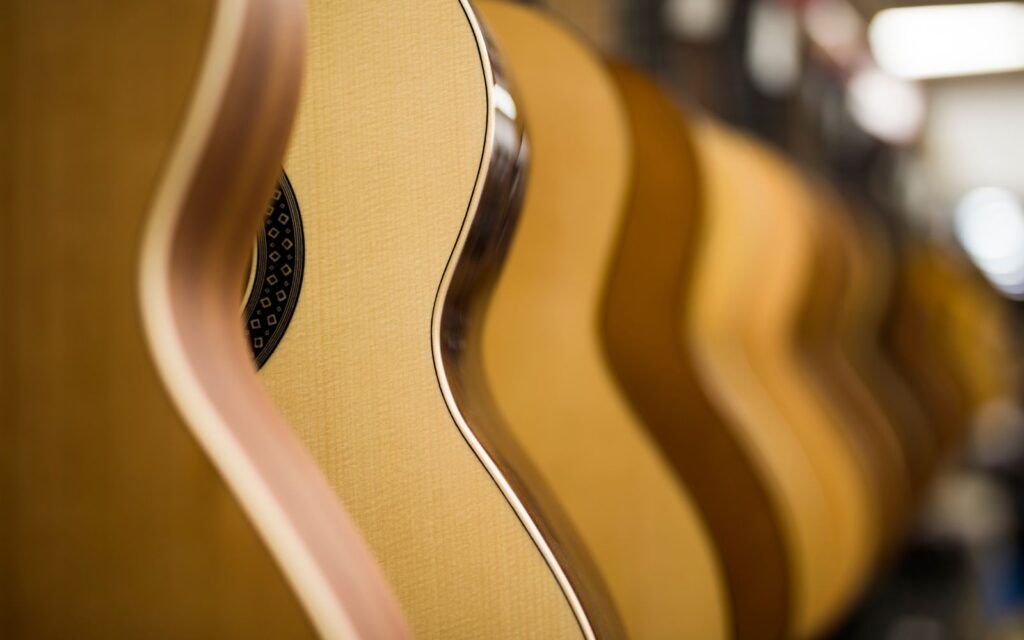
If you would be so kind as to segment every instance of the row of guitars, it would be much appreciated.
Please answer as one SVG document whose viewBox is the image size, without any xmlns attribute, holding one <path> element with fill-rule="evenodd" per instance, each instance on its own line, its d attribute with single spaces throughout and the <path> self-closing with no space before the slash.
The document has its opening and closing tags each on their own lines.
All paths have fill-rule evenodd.
<svg viewBox="0 0 1024 640">
<path fill-rule="evenodd" d="M 838 622 L 905 534 L 932 481 L 963 445 L 975 411 L 1012 390 L 1012 347 L 1002 304 L 958 257 L 851 203 L 764 145 L 673 102 L 651 77 L 601 56 L 569 28 L 540 9 L 498 0 L 430 0 L 346 3 L 291 0 L 114 1 L 98 4 L 18 0 L 0 56 L 14 68 L 2 117 L 8 249 L 0 253 L 0 400 L 5 408 L 0 464 L 0 635 L 7 637 L 674 638 L 771 640 L 820 637 Z"/>
</svg>

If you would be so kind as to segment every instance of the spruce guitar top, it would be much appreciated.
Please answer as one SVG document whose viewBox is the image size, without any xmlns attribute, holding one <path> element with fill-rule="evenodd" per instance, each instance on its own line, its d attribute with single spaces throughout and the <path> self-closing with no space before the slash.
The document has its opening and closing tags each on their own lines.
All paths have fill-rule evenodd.
<svg viewBox="0 0 1024 640">
<path fill-rule="evenodd" d="M 606 603 L 602 581 L 573 543 L 575 535 L 524 458 L 515 455 L 489 409 L 474 364 L 476 320 L 516 212 L 529 157 L 515 87 L 506 79 L 501 52 L 490 47 L 479 18 L 469 2 L 444 0 L 349 5 L 317 0 L 309 3 L 309 57 L 297 122 L 283 165 L 302 219 L 303 253 L 301 289 L 287 328 L 260 370 L 261 380 L 352 515 L 380 563 L 415 633 L 422 638 L 516 638 L 527 629 L 538 638 L 616 636 L 616 610 Z M 253 337 L 288 304 L 260 291 L 268 312 L 249 327 Z M 278 275 L 296 255 L 294 246 L 279 250 Z"/>
</svg>

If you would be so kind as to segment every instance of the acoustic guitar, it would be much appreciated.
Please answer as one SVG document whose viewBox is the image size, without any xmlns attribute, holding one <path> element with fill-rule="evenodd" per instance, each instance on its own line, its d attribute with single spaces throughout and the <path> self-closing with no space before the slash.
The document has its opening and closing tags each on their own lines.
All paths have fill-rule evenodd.
<svg viewBox="0 0 1024 640">
<path fill-rule="evenodd" d="M 695 362 L 693 350 L 679 343 L 679 327 L 692 318 L 692 286 L 706 210 L 691 132 L 681 110 L 641 73 L 617 63 L 611 67 L 629 116 L 634 148 L 631 197 L 604 300 L 603 333 L 608 356 L 620 385 L 681 481 L 690 490 L 714 540 L 727 584 L 736 638 L 786 638 L 792 598 L 790 580 L 791 564 L 782 524 L 781 506 L 768 477 L 772 472 L 759 464 L 751 442 L 714 406 Z"/>
<path fill-rule="evenodd" d="M 613 269 L 625 219 L 630 209 L 634 162 L 640 146 L 634 141 L 629 112 L 603 63 L 582 41 L 537 10 L 509 3 L 478 3 L 519 89 L 518 109 L 527 124 L 530 143 L 530 173 L 518 227 L 484 317 L 482 340 L 483 369 L 500 417 L 560 503 L 606 583 L 627 635 L 638 638 L 726 638 L 733 633 L 729 598 L 720 559 L 690 490 L 681 482 L 676 469 L 622 391 L 605 351 L 602 329 L 607 281 Z M 686 163 L 686 148 L 676 150 L 673 162 Z"/>
<path fill-rule="evenodd" d="M 934 352 L 941 360 L 944 371 L 951 373 L 964 405 L 963 423 L 951 435 L 954 452 L 966 443 L 975 420 L 989 403 L 1003 401 L 1014 396 L 1019 378 L 1019 373 L 1006 302 L 962 256 L 932 241 L 918 240 L 906 251 L 908 275 L 911 279 L 912 298 L 918 305 L 916 312 Z"/>
<path fill-rule="evenodd" d="M 803 638 L 817 635 L 834 622 L 863 583 L 879 544 L 880 516 L 869 471 L 861 457 L 868 454 L 851 443 L 845 429 L 821 403 L 799 355 L 800 315 L 816 265 L 809 219 L 816 203 L 793 169 L 765 148 L 706 119 L 695 127 L 705 198 L 703 227 L 689 323 L 680 325 L 680 341 L 696 353 L 698 365 L 719 410 L 731 417 L 739 435 L 748 441 L 780 512 L 792 565 L 792 634 Z"/>
<path fill-rule="evenodd" d="M 607 602 L 601 574 L 591 566 L 571 524 L 489 408 L 479 364 L 479 318 L 517 210 L 530 157 L 520 98 L 506 76 L 504 55 L 492 48 L 475 9 L 462 0 L 436 0 L 348 5 L 316 0 L 309 3 L 309 57 L 295 128 L 283 165 L 282 198 L 270 212 L 257 251 L 246 320 L 253 353 L 262 364 L 260 378 L 347 508 L 382 567 L 416 636 L 427 638 L 618 637 L 621 633 L 615 608 Z M 500 11 L 488 16 L 499 37 L 506 18 Z M 520 333 L 514 348 L 530 342 Z M 591 500 L 605 499 L 595 487 Z"/>
<path fill-rule="evenodd" d="M 812 273 L 810 288 L 801 314 L 798 351 L 807 379 L 838 426 L 842 428 L 861 453 L 872 479 L 879 485 L 875 500 L 881 509 L 884 542 L 888 549 L 903 530 L 911 501 L 911 483 L 905 451 L 894 426 L 890 423 L 858 372 L 852 366 L 846 349 L 850 325 L 860 322 L 857 296 L 850 295 L 850 266 L 837 216 L 827 197 L 805 182 L 803 186 L 815 206 L 807 211 L 806 227 L 812 235 L 815 267 Z"/>
<path fill-rule="evenodd" d="M 847 295 L 852 313 L 848 315 L 843 336 L 844 352 L 898 435 L 910 476 L 912 498 L 915 505 L 920 501 L 922 493 L 934 475 L 938 458 L 937 443 L 920 398 L 915 395 L 900 365 L 882 346 L 883 320 L 888 312 L 895 276 L 895 255 L 883 227 L 868 212 L 849 204 L 843 204 L 836 198 L 829 198 L 838 226 L 837 236 L 843 243 L 842 249 L 847 256 L 849 268 Z"/>
<path fill-rule="evenodd" d="M 238 284 L 278 168 L 298 96 L 304 41 L 302 7 L 292 0 L 75 3 L 33 0 L 7 7 L 0 53 L 6 86 L 0 121 L 6 201 L 3 220 L 9 243 L 0 256 L 0 280 L 8 306 L 0 318 L 0 395 L 5 409 L 0 450 L 0 634 L 7 638 L 209 637 L 406 637 L 405 624 L 375 563 L 318 470 L 260 390 L 237 316 Z"/>
<path fill-rule="evenodd" d="M 883 346 L 898 363 L 915 395 L 921 399 L 935 442 L 937 467 L 946 466 L 962 445 L 966 434 L 971 411 L 968 393 L 956 373 L 956 366 L 936 330 L 937 309 L 923 287 L 927 280 L 919 241 L 900 237 L 897 243 L 893 291 L 882 329 Z"/>
</svg>

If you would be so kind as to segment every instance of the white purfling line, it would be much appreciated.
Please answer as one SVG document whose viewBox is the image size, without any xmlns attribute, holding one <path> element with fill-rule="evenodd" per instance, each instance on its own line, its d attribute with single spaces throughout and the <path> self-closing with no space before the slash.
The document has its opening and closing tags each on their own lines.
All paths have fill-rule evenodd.
<svg viewBox="0 0 1024 640">
<path fill-rule="evenodd" d="M 487 119 L 484 151 L 479 173 L 462 228 L 441 280 L 434 306 L 431 333 L 432 356 L 443 398 L 453 419 L 464 438 L 506 499 L 531 538 L 559 585 L 586 640 L 595 640 L 596 636 L 582 603 L 558 560 L 527 509 L 465 420 L 453 396 L 444 367 L 441 344 L 441 319 L 452 276 L 460 259 L 473 222 L 476 218 L 492 155 L 494 131 L 495 84 L 486 42 L 474 11 L 467 0 L 459 0 L 476 41 L 484 72 L 487 101 Z"/>
</svg>

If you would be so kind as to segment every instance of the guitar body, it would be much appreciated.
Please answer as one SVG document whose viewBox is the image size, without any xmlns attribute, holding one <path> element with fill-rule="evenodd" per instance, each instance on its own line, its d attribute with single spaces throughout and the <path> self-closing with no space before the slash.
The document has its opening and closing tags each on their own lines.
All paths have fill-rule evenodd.
<svg viewBox="0 0 1024 640">
<path fill-rule="evenodd" d="M 797 350 L 798 322 L 814 266 L 811 230 L 806 225 L 813 206 L 804 187 L 782 161 L 755 143 L 708 121 L 696 128 L 708 220 L 702 241 L 694 292 L 692 329 L 683 332 L 683 340 L 695 350 L 704 376 L 721 410 L 728 413 L 759 455 L 758 460 L 781 512 L 793 569 L 793 634 L 799 637 L 815 636 L 834 621 L 861 585 L 877 545 L 878 515 L 872 500 L 872 488 L 861 455 L 817 397 Z M 763 212 L 777 213 L 769 219 Z"/>
<path fill-rule="evenodd" d="M 238 321 L 237 283 L 279 165 L 297 100 L 304 40 L 302 7 L 288 0 L 70 3 L 33 0 L 8 11 L 0 60 L 10 68 L 0 130 L 4 143 L 5 228 L 11 243 L 0 259 L 4 298 L 18 301 L 0 317 L 0 392 L 5 410 L 2 434 L 0 625 L 6 638 L 213 637 L 300 637 L 355 635 L 404 636 L 404 625 L 369 555 L 318 472 L 260 391 Z"/>
<path fill-rule="evenodd" d="M 915 395 L 920 398 L 928 419 L 935 445 L 936 465 L 940 467 L 949 463 L 952 456 L 962 445 L 970 418 L 970 399 L 957 376 L 954 362 L 943 346 L 941 335 L 934 326 L 940 313 L 934 301 L 930 299 L 924 286 L 928 279 L 921 247 L 912 247 L 904 243 L 897 252 L 892 297 L 883 322 L 882 341 L 885 349 L 899 365 Z"/>
<path fill-rule="evenodd" d="M 601 329 L 606 290 L 629 205 L 634 148 L 628 114 L 614 82 L 598 57 L 575 37 L 536 10 L 510 3 L 482 2 L 478 4 L 516 83 L 531 145 L 530 177 L 517 230 L 485 316 L 482 337 L 484 370 L 496 405 L 508 428 L 565 511 L 605 581 L 628 638 L 726 638 L 731 634 L 730 609 L 718 557 L 692 496 L 620 388 L 606 356 Z"/>
<path fill-rule="evenodd" d="M 317 0 L 309 4 L 310 50 L 296 127 L 283 165 L 302 221 L 303 253 L 301 289 L 287 328 L 259 372 L 264 385 L 314 456 L 376 555 L 416 636 L 447 638 L 590 637 L 614 627 L 614 611 L 603 604 L 599 577 L 567 576 L 586 562 L 567 561 L 574 533 L 545 508 L 544 487 L 531 482 L 528 468 L 514 461 L 481 397 L 479 377 L 473 373 L 475 317 L 515 212 L 526 154 L 516 97 L 487 45 L 474 9 L 460 0 L 346 4 Z M 297 284 L 298 265 L 275 272 Z M 280 261 L 295 259 L 297 248 L 281 246 Z M 261 331 L 272 318 L 267 314 L 249 329 Z"/>
<path fill-rule="evenodd" d="M 678 343 L 680 320 L 692 317 L 689 301 L 700 235 L 702 194 L 691 134 L 681 112 L 654 83 L 640 73 L 622 65 L 612 65 L 612 71 L 627 107 L 634 145 L 631 204 L 621 234 L 617 256 L 607 286 L 603 327 L 607 353 L 624 392 L 698 505 L 714 540 L 727 580 L 736 638 L 785 638 L 790 604 L 790 565 L 778 508 L 766 485 L 771 484 L 754 460 L 758 455 L 709 400 L 691 351 Z"/>
<path fill-rule="evenodd" d="M 844 358 L 864 387 L 864 393 L 876 403 L 887 428 L 895 434 L 907 474 L 911 507 L 902 517 L 910 516 L 933 474 L 936 457 L 936 443 L 921 406 L 910 390 L 898 367 L 880 347 L 881 321 L 886 311 L 893 279 L 893 258 L 890 248 L 877 225 L 861 213 L 856 213 L 833 197 L 825 196 L 830 205 L 830 217 L 836 227 L 836 237 L 841 245 L 838 249 L 846 256 L 847 276 L 846 298 L 848 310 L 841 323 L 840 342 Z"/>
<path fill-rule="evenodd" d="M 912 281 L 913 299 L 919 306 L 915 309 L 933 351 L 940 359 L 942 370 L 952 375 L 966 412 L 959 429 L 952 429 L 951 438 L 955 450 L 966 442 L 978 413 L 992 402 L 1003 402 L 1014 395 L 1019 373 L 1014 354 L 1006 302 L 963 257 L 935 245 L 920 241 L 907 252 L 907 267 Z"/>
<path fill-rule="evenodd" d="M 838 409 L 834 399 L 820 391 L 813 366 L 809 366 L 809 357 L 815 350 L 800 342 L 815 331 L 813 319 L 818 271 L 824 267 L 817 254 L 815 222 L 817 204 L 797 171 L 776 157 L 768 156 L 764 165 L 768 182 L 778 186 L 779 204 L 772 208 L 780 214 L 775 219 L 776 234 L 762 242 L 766 252 L 760 264 L 779 264 L 788 260 L 789 266 L 779 269 L 773 284 L 780 288 L 763 287 L 765 307 L 772 321 L 757 325 L 764 330 L 756 342 L 755 367 L 769 384 L 792 424 L 798 425 L 813 448 L 833 497 L 834 517 L 840 518 L 840 535 L 846 539 L 835 544 L 837 573 L 826 596 L 831 603 L 823 620 L 833 620 L 856 596 L 874 565 L 884 537 L 887 511 L 879 493 L 885 488 L 876 472 L 880 463 L 867 435 L 858 431 Z"/>
<path fill-rule="evenodd" d="M 752 417 L 781 418 L 779 428 L 798 442 L 810 466 L 824 500 L 823 512 L 818 501 L 818 511 L 809 510 L 801 530 L 815 532 L 817 544 L 805 547 L 816 554 L 805 560 L 803 598 L 797 636 L 815 636 L 834 623 L 859 590 L 880 548 L 883 512 L 879 507 L 869 441 L 852 431 L 833 402 L 821 393 L 820 374 L 808 365 L 806 335 L 808 305 L 814 303 L 816 271 L 823 267 L 816 254 L 815 201 L 802 177 L 759 144 L 739 140 L 731 144 L 749 168 L 748 188 L 732 189 L 746 198 L 722 210 L 735 218 L 725 242 L 737 237 L 746 239 L 746 246 L 733 249 L 740 273 L 735 291 L 747 293 L 735 316 L 748 374 L 759 382 L 757 397 L 769 398 Z M 723 176 L 719 192 L 737 182 Z M 733 165 L 723 162 L 722 175 L 728 176 Z M 765 211 L 776 214 L 766 220 Z"/>
<path fill-rule="evenodd" d="M 798 349 L 807 374 L 806 379 L 817 390 L 825 408 L 861 454 L 861 459 L 870 470 L 869 476 L 878 486 L 875 499 L 881 510 L 884 544 L 891 545 L 903 530 L 911 499 L 911 483 L 902 442 L 858 372 L 852 365 L 846 350 L 849 325 L 859 322 L 858 301 L 851 290 L 851 265 L 837 217 L 824 193 L 814 192 L 809 184 L 803 183 L 808 199 L 815 202 L 815 207 L 809 210 L 806 225 L 814 237 L 815 265 L 809 294 L 804 300 Z"/>
</svg>

